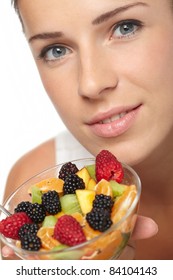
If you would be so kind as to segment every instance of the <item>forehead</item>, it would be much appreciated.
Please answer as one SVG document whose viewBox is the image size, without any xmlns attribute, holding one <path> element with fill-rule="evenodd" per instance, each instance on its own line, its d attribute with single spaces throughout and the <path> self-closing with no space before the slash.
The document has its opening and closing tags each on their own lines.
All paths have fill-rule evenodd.
<svg viewBox="0 0 173 280">
<path fill-rule="evenodd" d="M 98 15 L 106 10 L 108 11 L 112 9 L 117 6 L 116 2 L 127 3 L 133 2 L 130 0 L 123 1 L 121 0 L 117 1 L 113 0 L 70 0 L 72 1 L 66 0 L 31 0 L 18 0 L 18 7 L 22 22 L 24 27 L 25 33 L 34 33 L 40 32 L 40 28 L 43 30 L 51 30 L 54 28 L 63 29 L 67 26 L 73 26 L 73 28 L 81 24 L 85 21 L 91 22 L 94 17 L 98 14 Z"/>
<path fill-rule="evenodd" d="M 153 11 L 157 13 L 161 11 L 163 17 L 163 13 L 168 13 L 168 6 L 170 9 L 170 1 L 172 4 L 173 0 L 143 0 L 139 1 L 135 0 L 70 0 L 43 0 L 17 0 L 19 10 L 24 27 L 25 31 L 32 32 L 38 32 L 40 28 L 51 28 L 56 25 L 59 27 L 71 26 L 75 27 L 81 25 L 85 22 L 91 23 L 94 19 L 96 17 L 103 13 L 126 6 L 135 6 L 140 9 L 143 5 L 148 5 Z"/>
<path fill-rule="evenodd" d="M 127 4 L 127 5 L 133 2 L 137 2 L 138 1 L 126 0 L 70 0 L 72 1 L 66 0 L 61 1 L 57 0 L 43 0 L 45 1 L 39 0 L 18 0 L 18 4 L 19 10 L 24 20 L 25 19 L 34 18 L 48 20 L 54 19 L 58 15 L 57 21 L 59 22 L 63 21 L 63 19 L 67 20 L 67 19 L 71 20 L 71 17 L 75 15 L 77 17 L 78 21 L 82 21 L 82 15 L 85 15 L 85 17 L 94 12 L 95 13 L 103 10 L 106 8 L 108 9 L 114 7 Z"/>
</svg>

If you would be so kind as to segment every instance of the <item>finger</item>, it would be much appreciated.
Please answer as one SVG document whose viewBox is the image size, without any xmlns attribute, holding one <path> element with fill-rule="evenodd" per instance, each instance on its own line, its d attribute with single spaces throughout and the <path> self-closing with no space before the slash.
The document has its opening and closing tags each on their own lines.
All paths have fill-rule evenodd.
<svg viewBox="0 0 173 280">
<path fill-rule="evenodd" d="M 2 256 L 5 258 L 9 257 L 14 256 L 14 252 L 10 247 L 4 246 L 2 249 Z"/>
<path fill-rule="evenodd" d="M 132 234 L 132 239 L 135 240 L 140 239 L 144 239 L 149 238 L 157 234 L 158 230 L 158 226 L 155 222 L 155 221 L 150 218 L 142 216 L 138 216 L 137 219 L 134 230 Z"/>
</svg>

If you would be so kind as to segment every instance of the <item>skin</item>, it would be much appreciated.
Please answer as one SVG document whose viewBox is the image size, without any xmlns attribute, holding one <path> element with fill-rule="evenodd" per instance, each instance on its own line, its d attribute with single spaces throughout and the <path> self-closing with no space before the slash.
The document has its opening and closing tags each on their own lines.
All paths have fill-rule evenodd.
<svg viewBox="0 0 173 280">
<path fill-rule="evenodd" d="M 103 146 L 116 154 L 118 158 L 132 165 L 148 160 L 149 156 L 155 149 L 160 148 L 166 137 L 171 133 L 173 114 L 172 107 L 173 103 L 172 92 L 173 83 L 172 76 L 173 41 L 170 41 L 172 29 L 169 24 L 173 22 L 172 11 L 160 1 L 154 1 L 148 8 L 141 5 L 128 9 L 125 13 L 120 13 L 109 20 L 93 26 L 91 22 L 98 16 L 117 7 L 134 2 L 132 1 L 119 1 L 115 4 L 114 0 L 108 2 L 100 0 L 96 11 L 97 1 L 90 1 L 88 10 L 88 2 L 74 1 L 69 4 L 67 0 L 59 4 L 56 10 L 57 1 L 51 1 L 51 6 L 47 0 L 43 7 L 45 8 L 40 10 L 41 0 L 36 2 L 31 0 L 29 4 L 19 0 L 19 7 L 24 24 L 26 37 L 29 39 L 39 33 L 57 31 L 64 31 L 64 37 L 47 40 L 31 39 L 30 46 L 45 88 L 63 121 L 68 128 L 92 154 L 98 153 Z M 141 107 L 135 124 L 125 133 L 117 137 L 98 137 L 92 130 L 90 124 L 95 116 L 108 112 L 113 109 L 123 106 Z M 144 27 L 138 30 L 136 34 L 126 39 L 117 39 L 111 28 L 115 22 L 133 17 L 144 21 Z M 66 55 L 57 61 L 45 63 L 43 59 L 38 58 L 42 49 L 46 46 L 57 43 L 67 45 Z M 153 156 L 153 163 L 157 161 L 162 154 Z M 80 25 L 76 13 L 80 15 L 83 20 Z M 166 72 L 167 83 L 162 83 Z M 68 83 L 62 83 L 62 79 L 68 79 Z M 52 19 L 46 22 L 45 20 L 51 15 Z M 68 21 L 70 16 L 72 22 L 70 27 Z M 165 22 L 164 14 L 168 15 Z M 164 56 L 159 55 L 164 51 Z M 158 125 L 162 119 L 162 125 Z M 138 137 L 138 145 L 135 144 Z M 59 22 L 55 21 L 58 16 Z M 40 12 L 36 13 L 38 7 Z M 70 105 L 73 99 L 73 106 Z M 150 129 L 147 128 L 150 122 Z"/>
<path fill-rule="evenodd" d="M 172 77 L 173 69 L 173 38 L 172 34 L 173 20 L 173 14 L 170 1 L 155 0 L 151 1 L 143 0 L 141 2 L 133 0 L 106 0 L 84 1 L 76 0 L 70 1 L 45 0 L 43 5 L 42 0 L 19 0 L 18 4 L 26 38 L 29 43 L 44 86 L 57 111 L 67 127 L 81 143 L 94 155 L 102 149 L 108 149 L 118 157 L 118 159 L 133 166 L 140 176 L 143 188 L 140 207 L 140 214 L 150 216 L 158 225 L 159 229 L 158 234 L 137 244 L 135 258 L 140 259 L 173 259 L 173 240 L 172 236 L 173 228 L 171 224 L 173 212 L 172 168 L 173 164 L 173 151 L 172 147 L 173 137 L 173 81 Z M 8 180 L 6 194 L 10 192 L 9 186 L 13 179 L 13 187 L 47 165 L 55 164 L 54 153 L 54 142 L 51 140 L 21 159 L 13 169 Z M 45 152 L 50 149 L 48 162 L 40 162 L 39 157 L 41 150 Z M 34 159 L 36 165 L 25 174 L 21 168 L 21 163 L 27 166 Z M 123 113 L 128 111 L 127 115 L 117 121 L 110 122 L 111 117 L 118 113 Z M 60 57 L 56 58 L 53 52 L 57 47 L 61 47 Z M 109 120 L 108 124 L 100 123 L 106 119 Z M 116 9 L 116 13 L 108 13 Z M 126 24 L 128 29 L 124 30 Z"/>
</svg>

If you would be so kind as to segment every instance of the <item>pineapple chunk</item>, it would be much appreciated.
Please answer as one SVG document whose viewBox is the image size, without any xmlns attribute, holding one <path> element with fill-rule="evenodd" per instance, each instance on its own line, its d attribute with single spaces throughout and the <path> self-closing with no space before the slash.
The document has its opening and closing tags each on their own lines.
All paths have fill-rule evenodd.
<svg viewBox="0 0 173 280">
<path fill-rule="evenodd" d="M 89 181 L 91 177 L 90 177 L 89 173 L 85 167 L 83 167 L 83 168 L 79 170 L 76 174 L 81 178 L 82 178 L 85 184 L 85 187 L 87 187 Z"/>
<path fill-rule="evenodd" d="M 77 191 L 76 189 L 76 194 L 81 210 L 84 215 L 91 211 L 94 198 L 95 198 L 95 191 L 93 190 L 88 190 L 86 189 L 82 190 L 78 189 Z"/>
<path fill-rule="evenodd" d="M 90 179 L 86 188 L 89 190 L 95 190 L 96 188 L 97 183 L 96 182 L 93 178 L 90 178 Z"/>
</svg>

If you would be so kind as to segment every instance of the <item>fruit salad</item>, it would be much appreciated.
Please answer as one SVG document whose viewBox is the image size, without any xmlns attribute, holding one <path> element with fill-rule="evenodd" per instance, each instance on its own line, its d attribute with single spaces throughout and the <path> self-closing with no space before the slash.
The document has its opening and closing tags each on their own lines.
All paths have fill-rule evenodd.
<svg viewBox="0 0 173 280">
<path fill-rule="evenodd" d="M 4 218 L 0 223 L 0 232 L 3 237 L 14 241 L 17 249 L 25 252 L 27 258 L 35 259 L 106 259 L 117 258 L 127 242 L 134 226 L 135 222 L 139 192 L 135 183 L 129 179 L 130 175 L 114 155 L 107 150 L 102 150 L 89 165 L 86 160 L 86 164 L 78 169 L 76 161 L 62 164 L 58 172 L 57 176 L 51 177 L 36 181 L 27 188 L 28 199 L 20 202 L 16 205 L 11 216 Z M 132 212 L 128 212 L 132 207 Z"/>
</svg>

